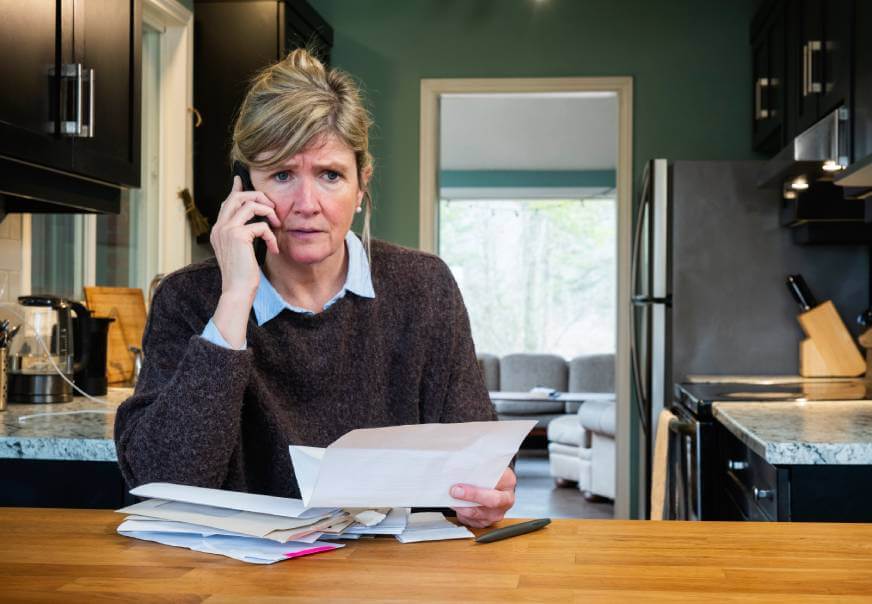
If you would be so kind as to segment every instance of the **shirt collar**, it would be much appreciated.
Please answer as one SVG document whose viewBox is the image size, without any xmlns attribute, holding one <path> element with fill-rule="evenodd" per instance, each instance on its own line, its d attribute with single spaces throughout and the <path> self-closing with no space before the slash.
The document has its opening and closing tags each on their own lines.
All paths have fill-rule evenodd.
<svg viewBox="0 0 872 604">
<path fill-rule="evenodd" d="M 360 240 L 353 232 L 349 231 L 344 239 L 348 256 L 348 266 L 346 279 L 342 288 L 324 305 L 324 311 L 349 292 L 363 298 L 375 298 L 370 267 L 366 252 Z M 296 313 L 310 315 L 316 314 L 309 310 L 288 304 L 278 293 L 261 269 L 259 284 L 253 304 L 256 319 L 259 326 L 274 318 L 286 309 Z"/>
</svg>

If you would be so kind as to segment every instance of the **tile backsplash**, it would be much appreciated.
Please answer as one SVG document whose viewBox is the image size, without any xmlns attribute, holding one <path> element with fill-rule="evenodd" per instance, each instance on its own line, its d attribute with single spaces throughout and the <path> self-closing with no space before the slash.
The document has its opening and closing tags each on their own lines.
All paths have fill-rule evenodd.
<svg viewBox="0 0 872 604">
<path fill-rule="evenodd" d="M 20 283 L 23 259 L 22 246 L 22 214 L 15 213 L 6 215 L 0 222 L 0 302 L 14 301 L 20 294 Z"/>
</svg>

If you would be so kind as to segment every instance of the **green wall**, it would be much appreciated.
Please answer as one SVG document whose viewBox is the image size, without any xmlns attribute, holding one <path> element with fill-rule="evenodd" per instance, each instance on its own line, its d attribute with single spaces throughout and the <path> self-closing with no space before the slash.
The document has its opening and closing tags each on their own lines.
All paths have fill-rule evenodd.
<svg viewBox="0 0 872 604">
<path fill-rule="evenodd" d="M 308 0 L 335 29 L 334 64 L 352 73 L 364 84 L 376 124 L 371 146 L 376 159 L 374 233 L 377 237 L 414 247 L 418 240 L 419 87 L 421 78 L 628 76 L 634 77 L 634 176 L 637 181 L 645 161 L 656 156 L 677 159 L 745 159 L 751 157 L 750 106 L 751 68 L 749 26 L 756 0 Z M 631 469 L 631 518 L 638 515 L 638 462 Z M 637 424 L 633 424 L 631 459 L 637 459 L 636 438 Z"/>
<path fill-rule="evenodd" d="M 655 156 L 677 159 L 735 159 L 752 157 L 750 131 L 750 60 L 749 28 L 754 0 L 308 0 L 335 29 L 334 64 L 354 74 L 364 84 L 376 124 L 371 146 L 376 159 L 374 234 L 378 237 L 414 247 L 418 242 L 419 87 L 421 78 L 478 77 L 634 76 L 634 173 L 638 176 L 644 161 Z"/>
</svg>

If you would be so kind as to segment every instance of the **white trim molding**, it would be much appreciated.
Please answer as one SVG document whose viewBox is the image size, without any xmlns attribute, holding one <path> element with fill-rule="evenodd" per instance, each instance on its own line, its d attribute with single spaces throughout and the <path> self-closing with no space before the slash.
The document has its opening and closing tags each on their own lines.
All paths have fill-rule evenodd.
<svg viewBox="0 0 872 604">
<path fill-rule="evenodd" d="M 160 144 L 158 232 L 159 236 L 155 273 L 167 273 L 184 266 L 191 261 L 191 234 L 183 202 L 177 195 L 184 187 L 193 190 L 193 130 L 190 109 L 193 105 L 193 13 L 176 0 L 143 0 L 143 22 L 162 32 L 160 53 L 161 59 Z"/>
<path fill-rule="evenodd" d="M 619 108 L 618 131 L 618 154 L 616 187 L 618 215 L 617 257 L 618 261 L 617 295 L 616 390 L 617 411 L 616 424 L 616 484 L 615 517 L 629 518 L 634 507 L 631 498 L 633 492 L 631 430 L 633 419 L 630 380 L 630 330 L 629 319 L 631 274 L 630 269 L 632 217 L 633 149 L 633 79 L 629 77 L 574 77 L 566 78 L 422 79 L 420 88 L 419 249 L 436 254 L 437 246 L 437 230 L 440 96 L 447 94 L 602 92 L 616 93 Z M 644 488 L 637 500 L 641 502 L 644 497 Z"/>
</svg>

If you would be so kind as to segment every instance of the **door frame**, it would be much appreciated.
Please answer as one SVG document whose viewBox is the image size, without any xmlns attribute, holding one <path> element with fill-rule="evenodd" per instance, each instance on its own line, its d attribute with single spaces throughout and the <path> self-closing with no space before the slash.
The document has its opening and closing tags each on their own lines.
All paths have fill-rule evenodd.
<svg viewBox="0 0 872 604">
<path fill-rule="evenodd" d="M 633 492 L 632 423 L 633 418 L 630 379 L 630 338 L 628 309 L 630 308 L 632 206 L 633 78 L 626 76 L 614 77 L 522 78 L 450 79 L 421 79 L 420 95 L 419 218 L 419 249 L 436 254 L 437 231 L 440 97 L 445 94 L 469 93 L 614 92 L 618 101 L 618 154 L 616 186 L 617 202 L 617 329 L 615 374 L 616 416 L 616 481 L 615 518 L 630 518 L 634 506 L 631 500 Z"/>
</svg>

